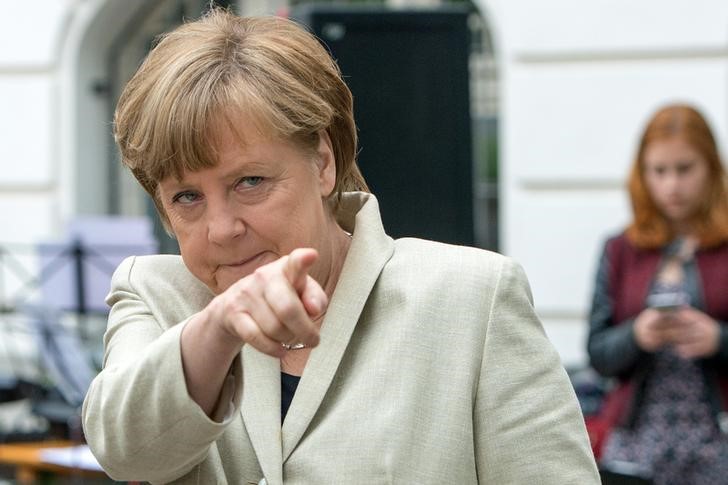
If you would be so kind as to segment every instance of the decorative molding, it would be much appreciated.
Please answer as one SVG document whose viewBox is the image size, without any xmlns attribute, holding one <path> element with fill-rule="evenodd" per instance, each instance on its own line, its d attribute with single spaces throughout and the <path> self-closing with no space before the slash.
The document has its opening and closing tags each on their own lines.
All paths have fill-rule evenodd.
<svg viewBox="0 0 728 485">
<path fill-rule="evenodd" d="M 529 52 L 516 53 L 513 59 L 516 63 L 529 64 L 576 63 L 632 62 L 658 61 L 671 60 L 689 61 L 706 60 L 724 60 L 728 58 L 728 46 L 723 47 L 683 48 L 653 50 L 643 49 L 600 50 L 586 51 L 571 51 Z"/>
<path fill-rule="evenodd" d="M 543 179 L 529 178 L 518 180 L 518 187 L 525 190 L 534 191 L 589 191 L 596 190 L 601 191 L 624 190 L 625 181 L 621 179 L 610 179 L 606 177 L 602 179 L 596 178 L 574 179 Z"/>
<path fill-rule="evenodd" d="M 46 193 L 56 190 L 56 183 L 49 181 L 43 181 L 41 182 L 20 182 L 16 183 L 6 182 L 0 182 L 0 196 L 30 195 L 34 195 Z"/>
<path fill-rule="evenodd" d="M 34 65 L 30 64 L 26 65 L 20 64 L 5 64 L 7 65 L 0 64 L 0 77 L 5 76 L 27 76 L 50 75 L 54 75 L 56 72 L 56 66 L 51 64 L 52 65 L 43 64 L 45 65 Z"/>
</svg>

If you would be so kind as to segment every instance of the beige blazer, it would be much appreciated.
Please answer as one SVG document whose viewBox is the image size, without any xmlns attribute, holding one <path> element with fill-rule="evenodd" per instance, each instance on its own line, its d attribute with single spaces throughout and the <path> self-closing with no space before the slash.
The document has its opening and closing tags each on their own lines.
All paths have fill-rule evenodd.
<svg viewBox="0 0 728 485">
<path fill-rule="evenodd" d="M 342 226 L 353 233 L 352 244 L 322 327 L 320 345 L 313 350 L 282 428 L 280 421 L 280 362 L 246 346 L 234 364 L 221 400 L 220 423 L 209 419 L 186 393 L 178 341 L 186 319 L 206 305 L 212 296 L 175 255 L 128 258 L 116 271 L 108 301 L 112 307 L 105 339 L 105 367 L 92 384 L 83 407 L 84 430 L 91 449 L 110 476 L 120 480 L 143 480 L 155 483 L 380 484 L 599 484 L 599 480 L 576 398 L 556 353 L 535 314 L 526 277 L 519 266 L 506 257 L 481 250 L 412 239 L 391 240 L 383 230 L 375 197 L 355 192 L 345 196 L 339 216 Z"/>
</svg>

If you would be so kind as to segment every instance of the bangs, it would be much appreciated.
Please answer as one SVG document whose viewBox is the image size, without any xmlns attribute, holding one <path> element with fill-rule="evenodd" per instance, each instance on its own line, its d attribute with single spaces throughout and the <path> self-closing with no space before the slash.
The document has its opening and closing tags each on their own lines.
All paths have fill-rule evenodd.
<svg viewBox="0 0 728 485">
<path fill-rule="evenodd" d="M 184 172 L 193 172 L 214 166 L 217 158 L 215 146 L 210 137 L 214 125 L 212 115 L 217 107 L 215 97 L 205 98 L 202 92 L 193 91 L 188 96 L 177 98 L 169 104 L 169 112 L 158 111 L 153 115 L 156 119 L 148 137 L 150 144 L 145 152 L 151 157 L 146 163 L 147 174 L 152 180 L 160 181 L 171 175 L 178 179 L 183 177 Z M 197 91 L 203 91 L 197 86 Z"/>
<path fill-rule="evenodd" d="M 235 76 L 218 76 L 199 79 L 196 83 L 184 83 L 190 91 L 185 97 L 173 94 L 180 89 L 158 89 L 161 95 L 158 102 L 146 102 L 133 133 L 129 133 L 126 143 L 125 162 L 136 174 L 141 170 L 147 180 L 158 182 L 171 175 L 180 180 L 186 171 L 197 171 L 215 166 L 218 159 L 217 144 L 217 134 L 222 123 L 233 129 L 243 144 L 246 135 L 237 131 L 235 120 L 244 117 L 251 121 L 261 134 L 282 139 L 288 139 L 299 144 L 304 148 L 313 148 L 318 138 L 318 132 L 329 120 L 327 115 L 320 118 L 313 116 L 295 120 L 288 105 L 292 93 L 279 91 L 272 95 L 258 87 L 271 79 L 256 79 L 252 75 L 243 80 L 240 72 Z"/>
<path fill-rule="evenodd" d="M 215 95 L 215 86 L 219 85 L 220 75 L 213 71 L 203 72 L 183 66 L 161 70 L 154 83 L 142 78 L 133 78 L 130 83 L 139 83 L 137 89 L 126 89 L 120 99 L 115 116 L 114 132 L 116 140 L 121 150 L 123 163 L 129 167 L 150 193 L 157 182 L 171 175 L 180 178 L 185 171 L 195 171 L 215 165 L 215 150 L 209 139 L 211 119 L 217 107 L 219 97 Z"/>
</svg>

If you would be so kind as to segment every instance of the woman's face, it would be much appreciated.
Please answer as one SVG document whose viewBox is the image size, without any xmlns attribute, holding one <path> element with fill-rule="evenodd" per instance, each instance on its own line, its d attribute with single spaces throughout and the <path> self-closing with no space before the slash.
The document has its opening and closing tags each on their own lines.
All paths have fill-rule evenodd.
<svg viewBox="0 0 728 485">
<path fill-rule="evenodd" d="M 181 181 L 171 176 L 159 182 L 159 196 L 179 244 L 182 257 L 189 270 L 217 295 L 238 280 L 250 274 L 257 268 L 289 253 L 297 247 L 321 248 L 328 236 L 329 216 L 324 200 L 333 190 L 335 179 L 335 163 L 328 136 L 322 135 L 316 153 L 306 152 L 290 143 L 267 137 L 259 133 L 250 120 L 236 120 L 237 132 L 245 135 L 243 141 L 222 122 L 217 149 L 219 163 L 214 167 L 195 172 L 185 172 Z M 311 274 L 316 279 L 316 266 Z"/>
<path fill-rule="evenodd" d="M 658 209 L 672 225 L 679 228 L 689 222 L 697 213 L 706 195 L 708 176 L 708 164 L 698 151 L 680 137 L 651 142 L 645 149 L 643 157 L 644 165 L 644 178 L 649 192 Z"/>
</svg>

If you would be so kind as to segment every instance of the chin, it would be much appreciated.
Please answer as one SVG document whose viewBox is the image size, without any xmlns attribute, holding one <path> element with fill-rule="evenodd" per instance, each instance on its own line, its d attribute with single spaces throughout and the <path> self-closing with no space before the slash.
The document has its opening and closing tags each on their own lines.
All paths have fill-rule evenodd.
<svg viewBox="0 0 728 485">
<path fill-rule="evenodd" d="M 680 211 L 675 210 L 667 212 L 667 218 L 675 223 L 685 223 L 691 219 L 690 214 L 686 211 Z"/>
<path fill-rule="evenodd" d="M 227 270 L 222 272 L 218 271 L 213 280 L 214 286 L 213 291 L 217 294 L 221 293 L 228 289 L 231 286 L 241 279 L 245 277 L 250 273 L 239 272 Z"/>
</svg>

